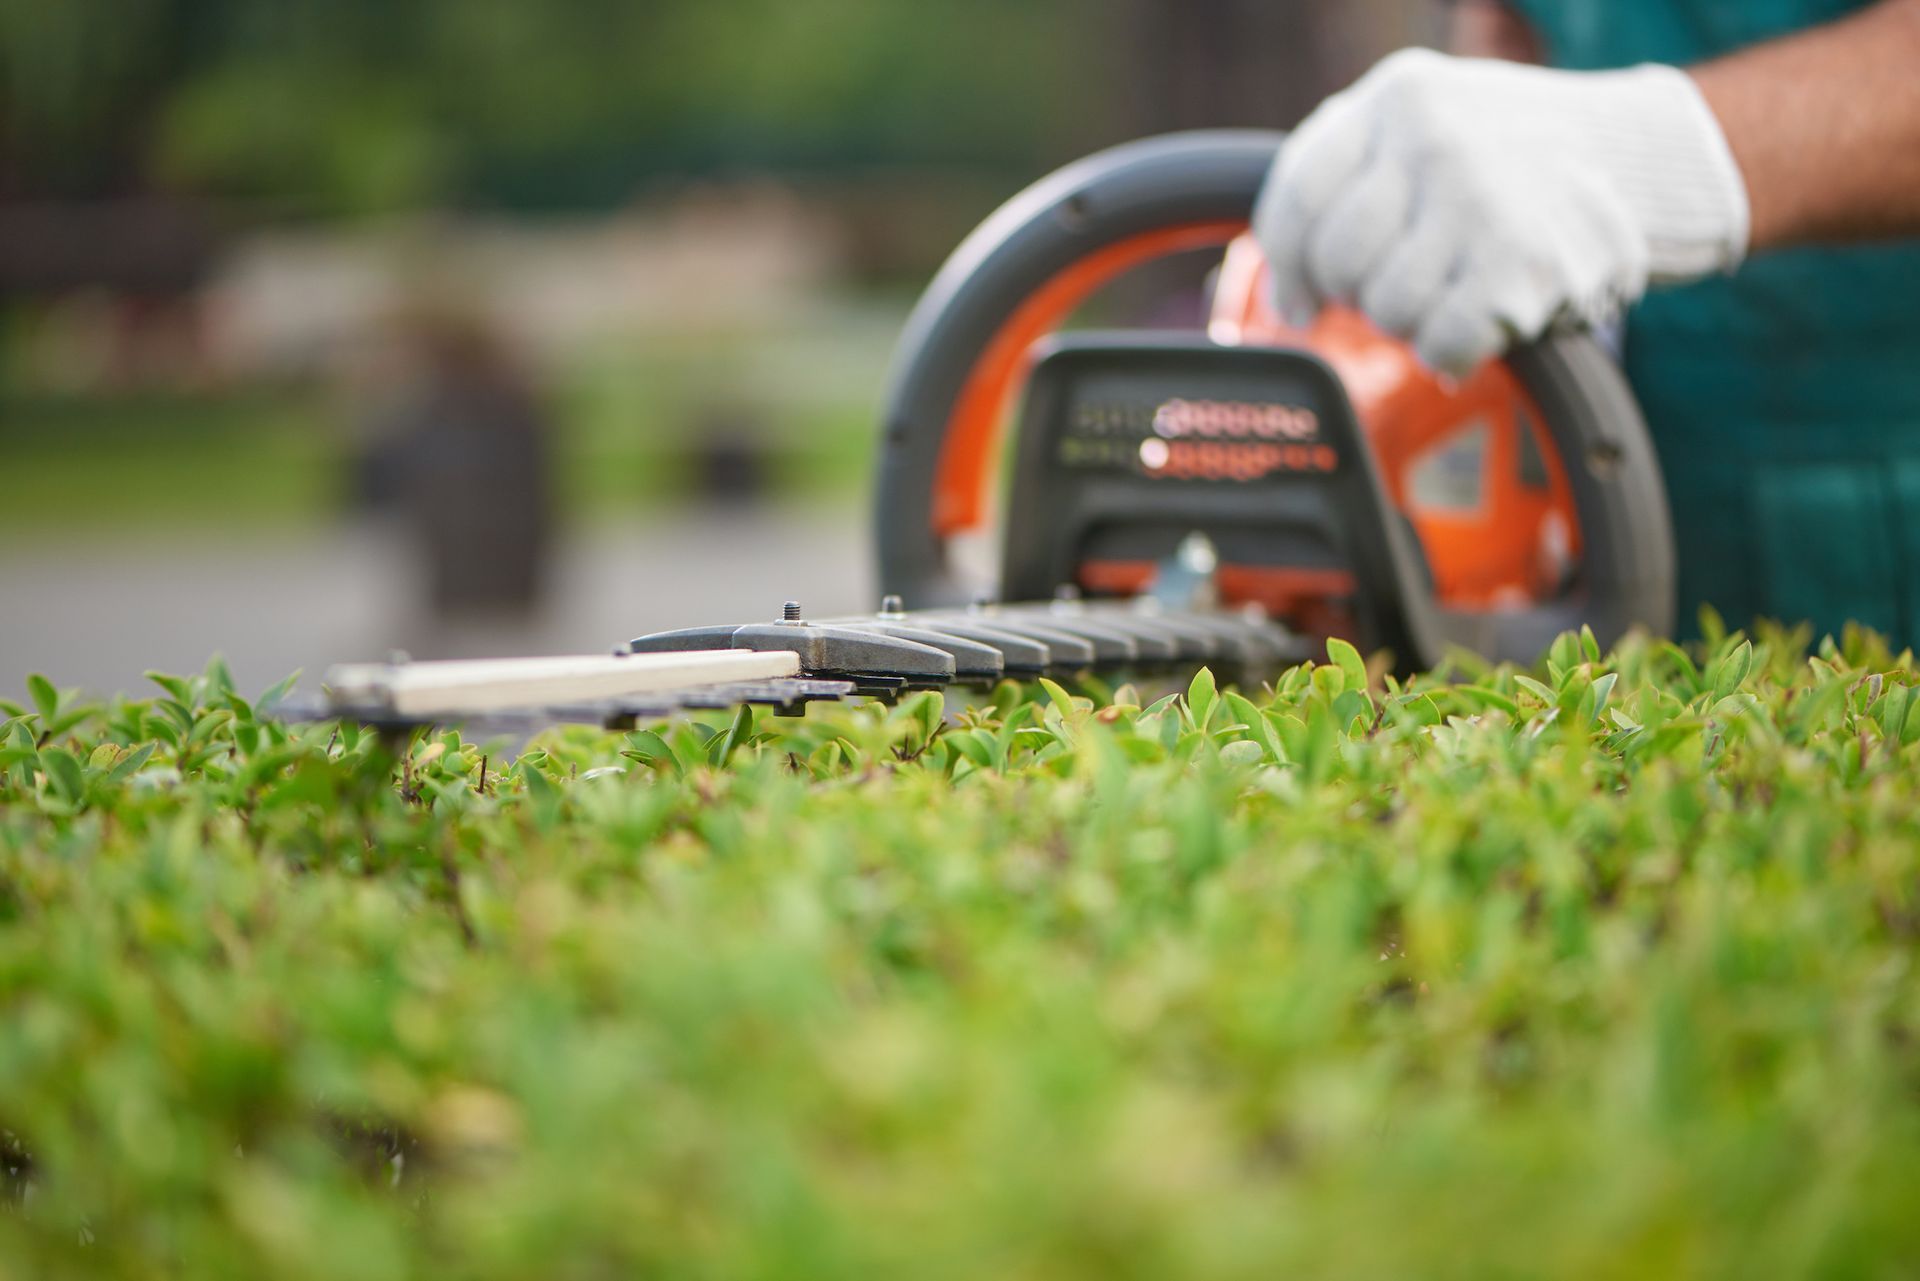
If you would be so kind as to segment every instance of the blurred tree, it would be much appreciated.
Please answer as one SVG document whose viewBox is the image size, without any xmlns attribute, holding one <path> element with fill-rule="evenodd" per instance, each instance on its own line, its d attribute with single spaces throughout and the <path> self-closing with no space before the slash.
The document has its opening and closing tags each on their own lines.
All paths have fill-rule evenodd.
<svg viewBox="0 0 1920 1281">
<path fill-rule="evenodd" d="M 38 197 L 117 194 L 152 182 L 293 206 L 304 212 L 351 213 L 440 199 L 522 203 L 608 203 L 657 173 L 765 163 L 844 165 L 901 157 L 1028 165 L 1048 127 L 1036 105 L 1047 97 L 1072 6 L 1007 0 L 807 0 L 737 0 L 636 4 L 616 0 L 61 0 L 0 0 L 0 175 L 7 192 Z"/>
<path fill-rule="evenodd" d="M 616 203 L 652 176 L 753 167 L 844 169 L 882 163 L 967 164 L 1023 173 L 1123 135 L 1195 123 L 1286 123 L 1358 64 L 1356 30 L 1378 41 L 1402 38 L 1415 0 L 650 0 L 0 0 L 0 195 L 51 197 L 115 195 L 160 186 L 258 202 L 292 213 L 349 214 L 428 202 L 572 206 Z"/>
<path fill-rule="evenodd" d="M 154 124 L 169 97 L 193 70 L 192 49 L 201 21 L 215 5 L 202 6 L 191 0 L 75 0 L 54 4 L 38 0 L 0 0 L 0 196 L 91 197 L 126 194 L 141 187 L 154 140 Z"/>
</svg>

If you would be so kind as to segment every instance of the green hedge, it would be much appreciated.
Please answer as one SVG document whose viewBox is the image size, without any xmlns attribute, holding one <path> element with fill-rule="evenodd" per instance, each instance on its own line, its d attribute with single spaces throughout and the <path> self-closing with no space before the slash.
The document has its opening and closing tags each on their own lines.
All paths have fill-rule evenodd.
<svg viewBox="0 0 1920 1281">
<path fill-rule="evenodd" d="M 391 748 L 353 728 L 264 721 L 216 666 L 151 700 L 85 708 L 39 681 L 0 729 L 0 1277 L 1247 1276 L 1896 1275 L 1920 1258 L 1920 827 L 1915 664 L 1858 635 L 1809 657 L 1791 637 L 1714 636 L 1698 651 L 1633 641 L 1609 657 L 1568 636 L 1543 668 L 1372 683 L 1350 650 L 1250 701 L 1199 678 L 1185 698 L 1009 689 L 965 711 L 936 698 L 622 734 L 554 731 L 510 763 L 448 732 Z"/>
</svg>

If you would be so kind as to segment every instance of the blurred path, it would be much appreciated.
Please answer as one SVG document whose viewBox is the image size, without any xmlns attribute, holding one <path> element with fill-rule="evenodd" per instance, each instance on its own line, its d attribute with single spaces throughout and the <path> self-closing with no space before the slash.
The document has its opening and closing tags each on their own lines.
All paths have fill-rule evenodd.
<svg viewBox="0 0 1920 1281">
<path fill-rule="evenodd" d="M 331 661 L 381 657 L 396 647 L 418 656 L 598 652 L 646 630 L 775 616 L 783 599 L 799 598 L 814 615 L 872 607 L 865 504 L 851 503 L 832 508 L 701 511 L 578 530 L 563 540 L 546 609 L 534 624 L 474 624 L 449 634 L 424 619 L 402 542 L 377 526 L 355 525 L 302 535 L 274 535 L 256 540 L 208 535 L 62 548 L 15 545 L 0 562 L 0 695 L 21 699 L 27 673 L 41 670 L 62 687 L 78 684 L 96 692 L 152 692 L 142 671 L 197 672 L 214 652 L 225 655 L 243 692 L 251 696 L 298 667 L 308 690 Z"/>
</svg>

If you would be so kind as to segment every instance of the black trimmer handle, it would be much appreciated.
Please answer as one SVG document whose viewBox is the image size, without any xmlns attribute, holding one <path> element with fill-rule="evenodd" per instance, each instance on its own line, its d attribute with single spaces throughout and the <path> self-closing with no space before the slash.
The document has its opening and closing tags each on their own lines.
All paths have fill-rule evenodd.
<svg viewBox="0 0 1920 1281">
<path fill-rule="evenodd" d="M 967 387 L 1022 307 L 1104 252 L 1164 229 L 1245 226 L 1283 135 L 1273 131 L 1233 130 L 1170 134 L 1118 146 L 1064 167 L 1012 198 L 969 235 L 943 265 L 911 314 L 895 355 L 885 401 L 875 506 L 875 533 L 880 587 L 915 607 L 963 603 L 973 587 L 955 574 L 935 507 L 950 426 Z M 1576 583 L 1564 598 L 1521 610 L 1471 613 L 1442 609 L 1424 586 L 1414 549 L 1397 540 L 1394 575 L 1412 591 L 1396 648 L 1415 665 L 1430 665 L 1453 643 L 1495 659 L 1531 662 L 1556 633 L 1588 623 L 1605 645 L 1636 625 L 1664 633 L 1672 626 L 1674 559 L 1670 518 L 1656 456 L 1636 400 L 1612 359 L 1586 334 L 1564 333 L 1518 348 L 1507 361 L 1542 413 L 1565 470 L 1581 527 L 1583 557 Z"/>
</svg>

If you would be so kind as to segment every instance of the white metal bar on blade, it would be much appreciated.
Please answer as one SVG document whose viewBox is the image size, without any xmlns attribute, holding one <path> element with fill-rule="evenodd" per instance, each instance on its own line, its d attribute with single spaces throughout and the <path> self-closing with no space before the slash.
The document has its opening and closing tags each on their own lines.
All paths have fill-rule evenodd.
<svg viewBox="0 0 1920 1281">
<path fill-rule="evenodd" d="M 636 654 L 352 664 L 335 666 L 324 680 L 335 707 L 380 707 L 401 716 L 452 714 L 590 701 L 709 684 L 791 677 L 799 672 L 799 656 L 791 651 L 703 650 Z"/>
</svg>

